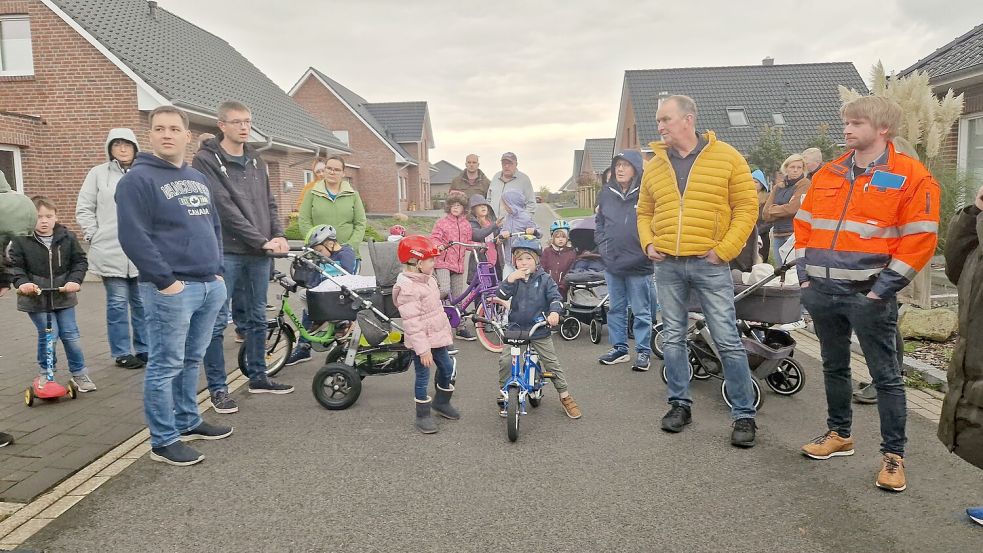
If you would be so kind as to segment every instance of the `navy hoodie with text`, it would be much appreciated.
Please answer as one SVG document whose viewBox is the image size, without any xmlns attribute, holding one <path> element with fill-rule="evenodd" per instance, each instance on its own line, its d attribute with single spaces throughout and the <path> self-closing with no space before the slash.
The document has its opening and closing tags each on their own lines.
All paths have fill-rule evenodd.
<svg viewBox="0 0 983 553">
<path fill-rule="evenodd" d="M 140 281 L 153 283 L 160 291 L 178 280 L 208 282 L 222 274 L 222 252 L 221 229 L 218 212 L 212 203 L 210 191 L 203 174 L 185 163 L 180 167 L 149 153 L 139 152 L 131 168 L 119 182 L 115 196 L 119 229 L 119 240 L 124 252 L 138 268 Z"/>
</svg>

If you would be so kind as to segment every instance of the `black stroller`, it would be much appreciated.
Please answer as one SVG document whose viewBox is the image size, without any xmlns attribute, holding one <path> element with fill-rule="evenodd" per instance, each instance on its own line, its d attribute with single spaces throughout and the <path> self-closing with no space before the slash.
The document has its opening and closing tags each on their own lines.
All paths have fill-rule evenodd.
<svg viewBox="0 0 983 553">
<path fill-rule="evenodd" d="M 592 216 L 574 221 L 570 233 L 570 241 L 578 254 L 578 258 L 570 272 L 563 276 L 563 280 L 567 287 L 567 298 L 564 315 L 560 325 L 560 335 L 566 340 L 574 340 L 581 334 L 581 325 L 589 325 L 590 340 L 596 344 L 600 342 L 602 326 L 606 324 L 609 299 L 604 273 L 604 267 L 598 255 L 595 259 L 590 253 L 597 250 L 595 239 L 595 221 Z"/>
</svg>

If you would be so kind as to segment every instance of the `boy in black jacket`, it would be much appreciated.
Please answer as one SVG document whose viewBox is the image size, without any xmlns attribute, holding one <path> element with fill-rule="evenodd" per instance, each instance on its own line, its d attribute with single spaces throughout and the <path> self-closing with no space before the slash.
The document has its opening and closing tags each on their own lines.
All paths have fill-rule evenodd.
<svg viewBox="0 0 983 553">
<path fill-rule="evenodd" d="M 526 238 L 516 240 L 512 246 L 512 264 L 515 268 L 501 284 L 496 297 L 501 301 L 512 300 L 507 322 L 523 330 L 528 330 L 545 315 L 547 322 L 552 326 L 559 324 L 559 318 L 563 306 L 557 283 L 538 265 L 542 250 L 538 240 Z M 551 379 L 559 395 L 561 403 L 568 417 L 575 419 L 581 418 L 581 411 L 568 391 L 563 371 L 560 366 L 550 332 L 547 328 L 540 328 L 532 337 L 531 343 L 539 357 L 544 372 L 554 373 Z M 505 346 L 499 361 L 499 379 L 501 388 L 510 374 L 512 359 L 510 349 Z"/>
<path fill-rule="evenodd" d="M 80 392 L 89 392 L 97 389 L 87 372 L 75 316 L 76 294 L 80 289 L 88 267 L 86 255 L 74 234 L 57 222 L 57 208 L 50 199 L 42 196 L 32 198 L 38 214 L 34 233 L 28 236 L 13 237 L 10 247 L 10 278 L 19 295 L 17 302 L 18 310 L 28 313 L 38 332 L 37 358 L 41 375 L 45 375 L 47 313 L 52 312 L 53 331 L 62 341 L 72 378 Z M 42 288 L 62 288 L 59 292 L 41 291 Z M 47 379 L 39 378 L 39 386 L 43 386 Z"/>
</svg>

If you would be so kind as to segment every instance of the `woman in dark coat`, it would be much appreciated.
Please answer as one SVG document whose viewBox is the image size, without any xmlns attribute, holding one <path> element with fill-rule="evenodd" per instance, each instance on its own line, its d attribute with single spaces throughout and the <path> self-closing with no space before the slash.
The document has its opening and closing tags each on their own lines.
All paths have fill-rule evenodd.
<svg viewBox="0 0 983 553">
<path fill-rule="evenodd" d="M 948 388 L 943 405 L 938 432 L 938 436 L 948 449 L 983 470 L 983 340 L 978 339 L 983 335 L 983 236 L 983 187 L 977 193 L 974 205 L 968 206 L 959 212 L 951 223 L 945 247 L 946 275 L 958 287 L 959 305 L 959 336 L 947 374 Z M 973 521 L 983 524 L 983 507 L 966 509 Z"/>
</svg>

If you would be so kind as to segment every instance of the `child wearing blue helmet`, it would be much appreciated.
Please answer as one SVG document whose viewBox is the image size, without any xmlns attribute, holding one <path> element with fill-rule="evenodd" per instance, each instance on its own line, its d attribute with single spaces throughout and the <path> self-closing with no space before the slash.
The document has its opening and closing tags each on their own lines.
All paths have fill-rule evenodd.
<svg viewBox="0 0 983 553">
<path fill-rule="evenodd" d="M 512 300 L 508 320 L 511 326 L 526 330 L 545 317 L 550 326 L 558 325 L 563 307 L 562 300 L 557 284 L 538 264 L 542 251 L 539 240 L 524 237 L 515 239 L 512 245 L 512 264 L 515 268 L 500 285 L 497 296 L 502 301 Z M 582 413 L 570 393 L 556 353 L 550 331 L 546 328 L 540 328 L 532 337 L 531 343 L 538 355 L 544 371 L 553 373 L 552 382 L 559 395 L 562 406 L 568 417 L 578 420 Z M 499 385 L 503 386 L 510 372 L 512 358 L 509 349 L 505 347 L 500 358 Z"/>
</svg>

